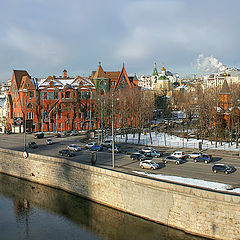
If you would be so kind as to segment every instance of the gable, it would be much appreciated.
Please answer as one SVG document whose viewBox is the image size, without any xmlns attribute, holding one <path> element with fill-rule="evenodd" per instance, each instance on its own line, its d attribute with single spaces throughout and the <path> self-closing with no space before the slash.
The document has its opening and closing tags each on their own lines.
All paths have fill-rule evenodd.
<svg viewBox="0 0 240 240">
<path fill-rule="evenodd" d="M 23 76 L 22 79 L 22 81 L 19 89 L 25 89 L 32 90 L 36 90 L 35 86 L 34 85 L 30 79 L 29 76 Z"/>
<path fill-rule="evenodd" d="M 132 85 L 125 70 L 124 65 L 122 69 L 122 70 L 116 84 L 115 89 L 119 88 L 123 88 L 127 87 L 132 88 Z"/>
<path fill-rule="evenodd" d="M 16 92 L 17 91 L 18 91 L 22 82 L 22 78 L 23 76 L 27 76 L 30 77 L 28 73 L 26 72 L 28 71 L 22 70 L 13 70 L 13 72 L 11 84 L 10 91 Z"/>
</svg>

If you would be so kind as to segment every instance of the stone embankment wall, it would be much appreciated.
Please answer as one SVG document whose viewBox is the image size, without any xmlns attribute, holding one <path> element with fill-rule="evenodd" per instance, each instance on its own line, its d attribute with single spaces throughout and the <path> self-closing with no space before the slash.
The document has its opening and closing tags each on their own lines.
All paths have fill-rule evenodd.
<svg viewBox="0 0 240 240">
<path fill-rule="evenodd" d="M 10 150 L 0 149 L 0 172 L 64 190 L 129 213 L 139 216 L 198 235 L 214 239 L 240 239 L 240 196 L 221 193 L 159 181 L 146 178 L 81 164 L 62 159 L 32 154 L 26 159 L 22 158 L 22 153 Z"/>
</svg>

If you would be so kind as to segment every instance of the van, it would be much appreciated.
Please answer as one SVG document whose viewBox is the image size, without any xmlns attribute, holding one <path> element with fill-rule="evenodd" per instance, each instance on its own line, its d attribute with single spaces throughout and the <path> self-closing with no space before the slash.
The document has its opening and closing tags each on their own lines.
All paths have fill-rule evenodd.
<svg viewBox="0 0 240 240">
<path fill-rule="evenodd" d="M 179 159 L 185 159 L 186 156 L 184 152 L 180 151 L 176 151 L 170 155 Z"/>
</svg>

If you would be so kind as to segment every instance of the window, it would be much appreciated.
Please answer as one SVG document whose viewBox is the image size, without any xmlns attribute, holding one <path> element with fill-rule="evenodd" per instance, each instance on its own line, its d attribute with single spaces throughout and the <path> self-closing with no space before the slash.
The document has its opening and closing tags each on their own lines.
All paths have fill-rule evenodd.
<svg viewBox="0 0 240 240">
<path fill-rule="evenodd" d="M 64 98 L 64 93 L 61 93 L 61 98 Z"/>
<path fill-rule="evenodd" d="M 65 92 L 65 98 L 70 98 L 70 92 Z"/>
<path fill-rule="evenodd" d="M 27 115 L 28 120 L 29 119 L 33 119 L 34 113 L 32 112 L 28 112 Z"/>
<path fill-rule="evenodd" d="M 78 113 L 79 120 L 81 117 L 81 113 L 82 112 Z"/>
<path fill-rule="evenodd" d="M 49 111 L 50 107 L 50 104 L 47 104 L 47 108 Z"/>
<path fill-rule="evenodd" d="M 54 92 L 49 92 L 48 94 L 48 98 L 49 100 L 53 100 L 54 98 Z"/>
<path fill-rule="evenodd" d="M 61 120 L 62 116 L 62 113 L 59 113 L 59 117 Z"/>
<path fill-rule="evenodd" d="M 34 98 L 34 92 L 32 91 L 30 91 L 30 99 Z"/>
<path fill-rule="evenodd" d="M 21 113 L 19 111 L 18 113 L 18 117 L 21 117 Z"/>
<path fill-rule="evenodd" d="M 89 97 L 89 96 L 88 92 L 83 92 L 81 93 L 82 99 L 88 99 Z"/>
<path fill-rule="evenodd" d="M 58 92 L 54 92 L 54 99 L 58 99 Z"/>
</svg>

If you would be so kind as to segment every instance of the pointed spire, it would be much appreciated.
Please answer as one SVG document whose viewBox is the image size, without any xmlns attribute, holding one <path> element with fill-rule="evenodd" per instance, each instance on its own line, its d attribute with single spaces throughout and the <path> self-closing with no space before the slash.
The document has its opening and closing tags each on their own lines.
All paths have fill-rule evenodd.
<svg viewBox="0 0 240 240">
<path fill-rule="evenodd" d="M 153 76 L 158 76 L 158 72 L 156 66 L 156 62 L 154 62 L 154 69 L 152 75 Z"/>
<path fill-rule="evenodd" d="M 220 92 L 220 94 L 231 94 L 228 84 L 226 80 L 226 78 L 223 83 L 222 88 Z"/>
</svg>

